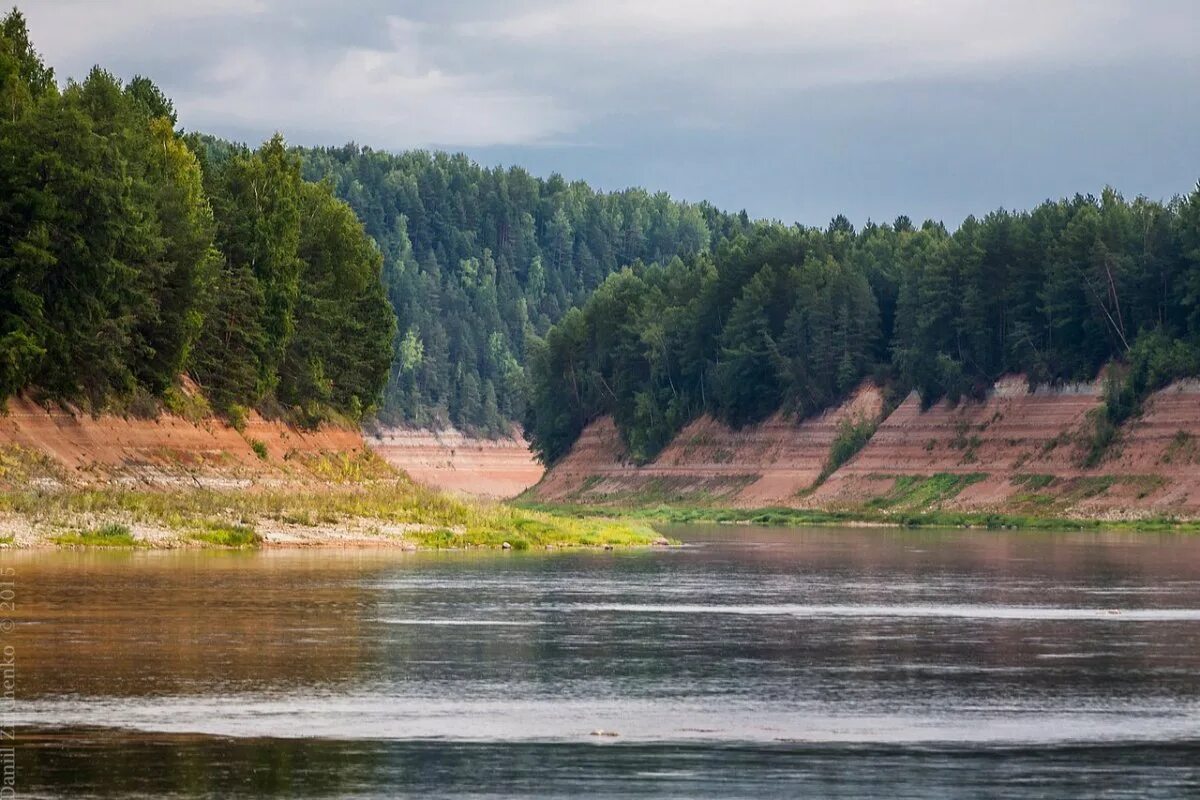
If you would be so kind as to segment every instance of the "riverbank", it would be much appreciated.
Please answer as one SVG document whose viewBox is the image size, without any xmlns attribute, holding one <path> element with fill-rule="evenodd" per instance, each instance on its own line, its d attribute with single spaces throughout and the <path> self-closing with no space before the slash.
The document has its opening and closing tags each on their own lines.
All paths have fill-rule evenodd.
<svg viewBox="0 0 1200 800">
<path fill-rule="evenodd" d="M 945 511 L 941 510 L 892 512 L 868 508 L 829 510 L 800 509 L 787 507 L 740 508 L 661 504 L 641 507 L 604 506 L 546 503 L 521 500 L 515 506 L 532 513 L 545 513 L 564 518 L 621 520 L 648 524 L 659 523 L 693 523 L 748 524 L 766 526 L 818 526 L 938 528 L 965 528 L 987 530 L 1020 530 L 1069 531 L 1094 530 L 1167 531 L 1185 533 L 1200 533 L 1200 520 L 1175 518 L 1162 516 L 1126 519 Z"/>
<path fill-rule="evenodd" d="M 161 410 L 144 416 L 87 413 L 68 406 L 37 403 L 27 397 L 10 398 L 0 412 L 0 547 L 33 548 L 77 547 L 136 548 L 377 547 L 409 549 L 645 546 L 662 540 L 648 525 L 635 521 L 587 520 L 513 508 L 492 500 L 455 497 L 416 482 L 369 447 L 358 428 L 325 424 L 311 430 L 248 412 L 236 425 L 203 411 L 208 407 L 194 387 L 185 382 L 182 396 L 201 411 L 191 414 Z"/>
<path fill-rule="evenodd" d="M 227 488 L 195 487 L 149 488 L 62 488 L 0 492 L 0 546 L 22 548 L 88 547 L 128 548 L 377 547 L 406 549 L 541 548 L 650 546 L 667 542 L 641 521 L 574 517 L 480 501 L 462 501 L 424 488 L 401 476 L 393 479 L 341 484 L 317 484 Z"/>
<path fill-rule="evenodd" d="M 1106 435 L 1107 446 L 1098 450 L 1097 430 L 1103 399 L 1099 383 L 1033 388 L 1021 375 L 999 380 L 982 400 L 942 401 L 926 409 L 915 393 L 889 411 L 879 388 L 867 383 L 842 405 L 810 419 L 792 419 L 778 414 L 761 423 L 733 429 L 707 416 L 694 421 L 649 463 L 635 463 L 613 418 L 597 418 L 585 428 L 569 452 L 523 497 L 534 502 L 614 508 L 690 507 L 758 510 L 780 508 L 818 514 L 848 512 L 851 517 L 945 516 L 973 522 L 1003 518 L 1023 520 L 1118 520 L 1200 519 L 1200 381 L 1180 381 L 1147 397 L 1137 414 Z"/>
</svg>

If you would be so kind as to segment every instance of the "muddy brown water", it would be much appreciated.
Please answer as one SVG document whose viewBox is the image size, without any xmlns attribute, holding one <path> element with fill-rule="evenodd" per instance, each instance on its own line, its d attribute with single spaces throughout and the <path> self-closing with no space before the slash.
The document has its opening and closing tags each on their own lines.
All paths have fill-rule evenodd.
<svg viewBox="0 0 1200 800">
<path fill-rule="evenodd" d="M 604 553 L 186 552 L 11 552 L 0 554 L 0 567 L 16 573 L 16 629 L 2 636 L 16 656 L 16 701 L 5 706 L 5 725 L 16 724 L 16 796 L 48 798 L 722 797 L 1200 797 L 1200 537 L 1162 534 L 1048 534 L 798 528 L 685 527 L 669 530 L 688 547 Z"/>
</svg>

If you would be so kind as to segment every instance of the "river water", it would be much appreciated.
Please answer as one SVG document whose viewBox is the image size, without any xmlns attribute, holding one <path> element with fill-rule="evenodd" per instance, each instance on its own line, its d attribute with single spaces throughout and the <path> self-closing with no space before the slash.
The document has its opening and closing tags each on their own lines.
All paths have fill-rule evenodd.
<svg viewBox="0 0 1200 800">
<path fill-rule="evenodd" d="M 17 573 L 17 628 L 6 638 L 16 653 L 17 692 L 5 720 L 17 724 L 16 796 L 46 798 L 739 797 L 1200 797 L 1200 537 L 1152 534 L 1055 534 L 800 528 L 686 527 L 667 531 L 688 545 L 640 551 L 412 554 L 369 551 L 57 553 L 6 552 L 0 565 Z"/>
</svg>

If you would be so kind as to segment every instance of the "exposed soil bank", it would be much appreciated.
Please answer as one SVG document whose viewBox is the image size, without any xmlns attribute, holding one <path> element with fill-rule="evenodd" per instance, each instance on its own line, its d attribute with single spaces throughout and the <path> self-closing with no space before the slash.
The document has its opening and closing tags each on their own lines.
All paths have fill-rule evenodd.
<svg viewBox="0 0 1200 800">
<path fill-rule="evenodd" d="M 513 436 L 493 440 L 467 436 L 456 430 L 430 431 L 399 428 L 384 428 L 368 433 L 367 441 L 373 450 L 393 466 L 405 472 L 417 482 L 430 487 L 463 495 L 490 498 L 509 498 L 517 496 L 538 482 L 543 476 L 544 468 L 533 456 L 526 441 L 515 432 Z"/>
<path fill-rule="evenodd" d="M 171 485 L 179 482 L 229 486 L 325 479 L 324 472 L 337 463 L 364 459 L 369 455 L 360 431 L 327 426 L 311 432 L 264 419 L 251 411 L 241 432 L 219 419 L 209 417 L 195 422 L 166 413 L 152 420 L 106 415 L 95 417 L 69 408 L 45 407 L 23 397 L 9 399 L 5 415 L 0 416 L 0 487 L 21 489 L 34 484 Z"/>
<path fill-rule="evenodd" d="M 864 387 L 841 407 L 797 424 L 778 413 L 760 425 L 734 430 L 707 416 L 688 425 L 654 462 L 640 467 L 629 462 L 613 420 L 603 417 L 587 427 L 569 454 L 552 469 L 530 495 L 539 501 L 597 503 L 629 502 L 644 503 L 678 500 L 709 501 L 732 507 L 759 507 L 778 503 L 781 498 L 790 498 L 810 486 L 821 473 L 840 423 L 847 418 L 876 418 L 882 410 L 882 396 L 875 387 Z"/>
<path fill-rule="evenodd" d="M 734 431 L 708 418 L 690 425 L 653 463 L 640 467 L 629 463 L 612 420 L 601 419 L 590 425 L 573 450 L 527 495 L 533 501 L 631 507 L 661 503 L 738 508 L 782 507 L 831 511 L 869 510 L 874 514 L 942 511 L 1114 519 L 1200 516 L 1200 383 L 1187 380 L 1156 393 L 1146 404 L 1144 415 L 1128 423 L 1106 457 L 1092 468 L 1084 467 L 1093 411 L 1102 402 L 1097 384 L 1031 390 L 1020 375 L 999 381 L 983 402 L 940 403 L 924 411 L 914 394 L 883 419 L 863 449 L 819 485 L 815 485 L 842 419 L 879 413 L 879 393 L 865 386 L 848 403 L 817 418 L 797 423 L 775 416 L 761 425 Z"/>
<path fill-rule="evenodd" d="M 0 421 L 0 547 L 373 547 L 432 549 L 641 546 L 665 542 L 646 525 L 619 521 L 567 519 L 481 500 L 458 499 L 417 483 L 376 455 L 357 429 L 329 427 L 306 431 L 249 414 L 241 431 L 211 416 L 194 421 L 168 414 L 151 419 L 85 415 L 69 408 L 44 407 L 25 398 L 12 399 Z M 515 444 L 504 448 L 515 463 Z M 471 472 L 469 465 L 459 468 L 464 477 Z"/>
</svg>

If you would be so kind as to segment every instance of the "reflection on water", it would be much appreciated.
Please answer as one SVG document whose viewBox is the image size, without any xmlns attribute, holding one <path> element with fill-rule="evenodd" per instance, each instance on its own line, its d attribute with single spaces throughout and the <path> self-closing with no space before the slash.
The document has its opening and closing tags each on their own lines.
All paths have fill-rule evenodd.
<svg viewBox="0 0 1200 800">
<path fill-rule="evenodd" d="M 390 797 L 398 795 L 756 797 L 766 795 L 872 796 L 883 786 L 896 797 L 1193 796 L 1200 791 L 1200 537 L 1147 534 L 1055 534 L 701 527 L 673 529 L 690 547 L 614 553 L 404 554 L 387 552 L 143 553 L 11 553 L 0 559 L 18 570 L 21 611 L 14 642 L 21 662 L 19 773 L 26 797 Z"/>
</svg>

